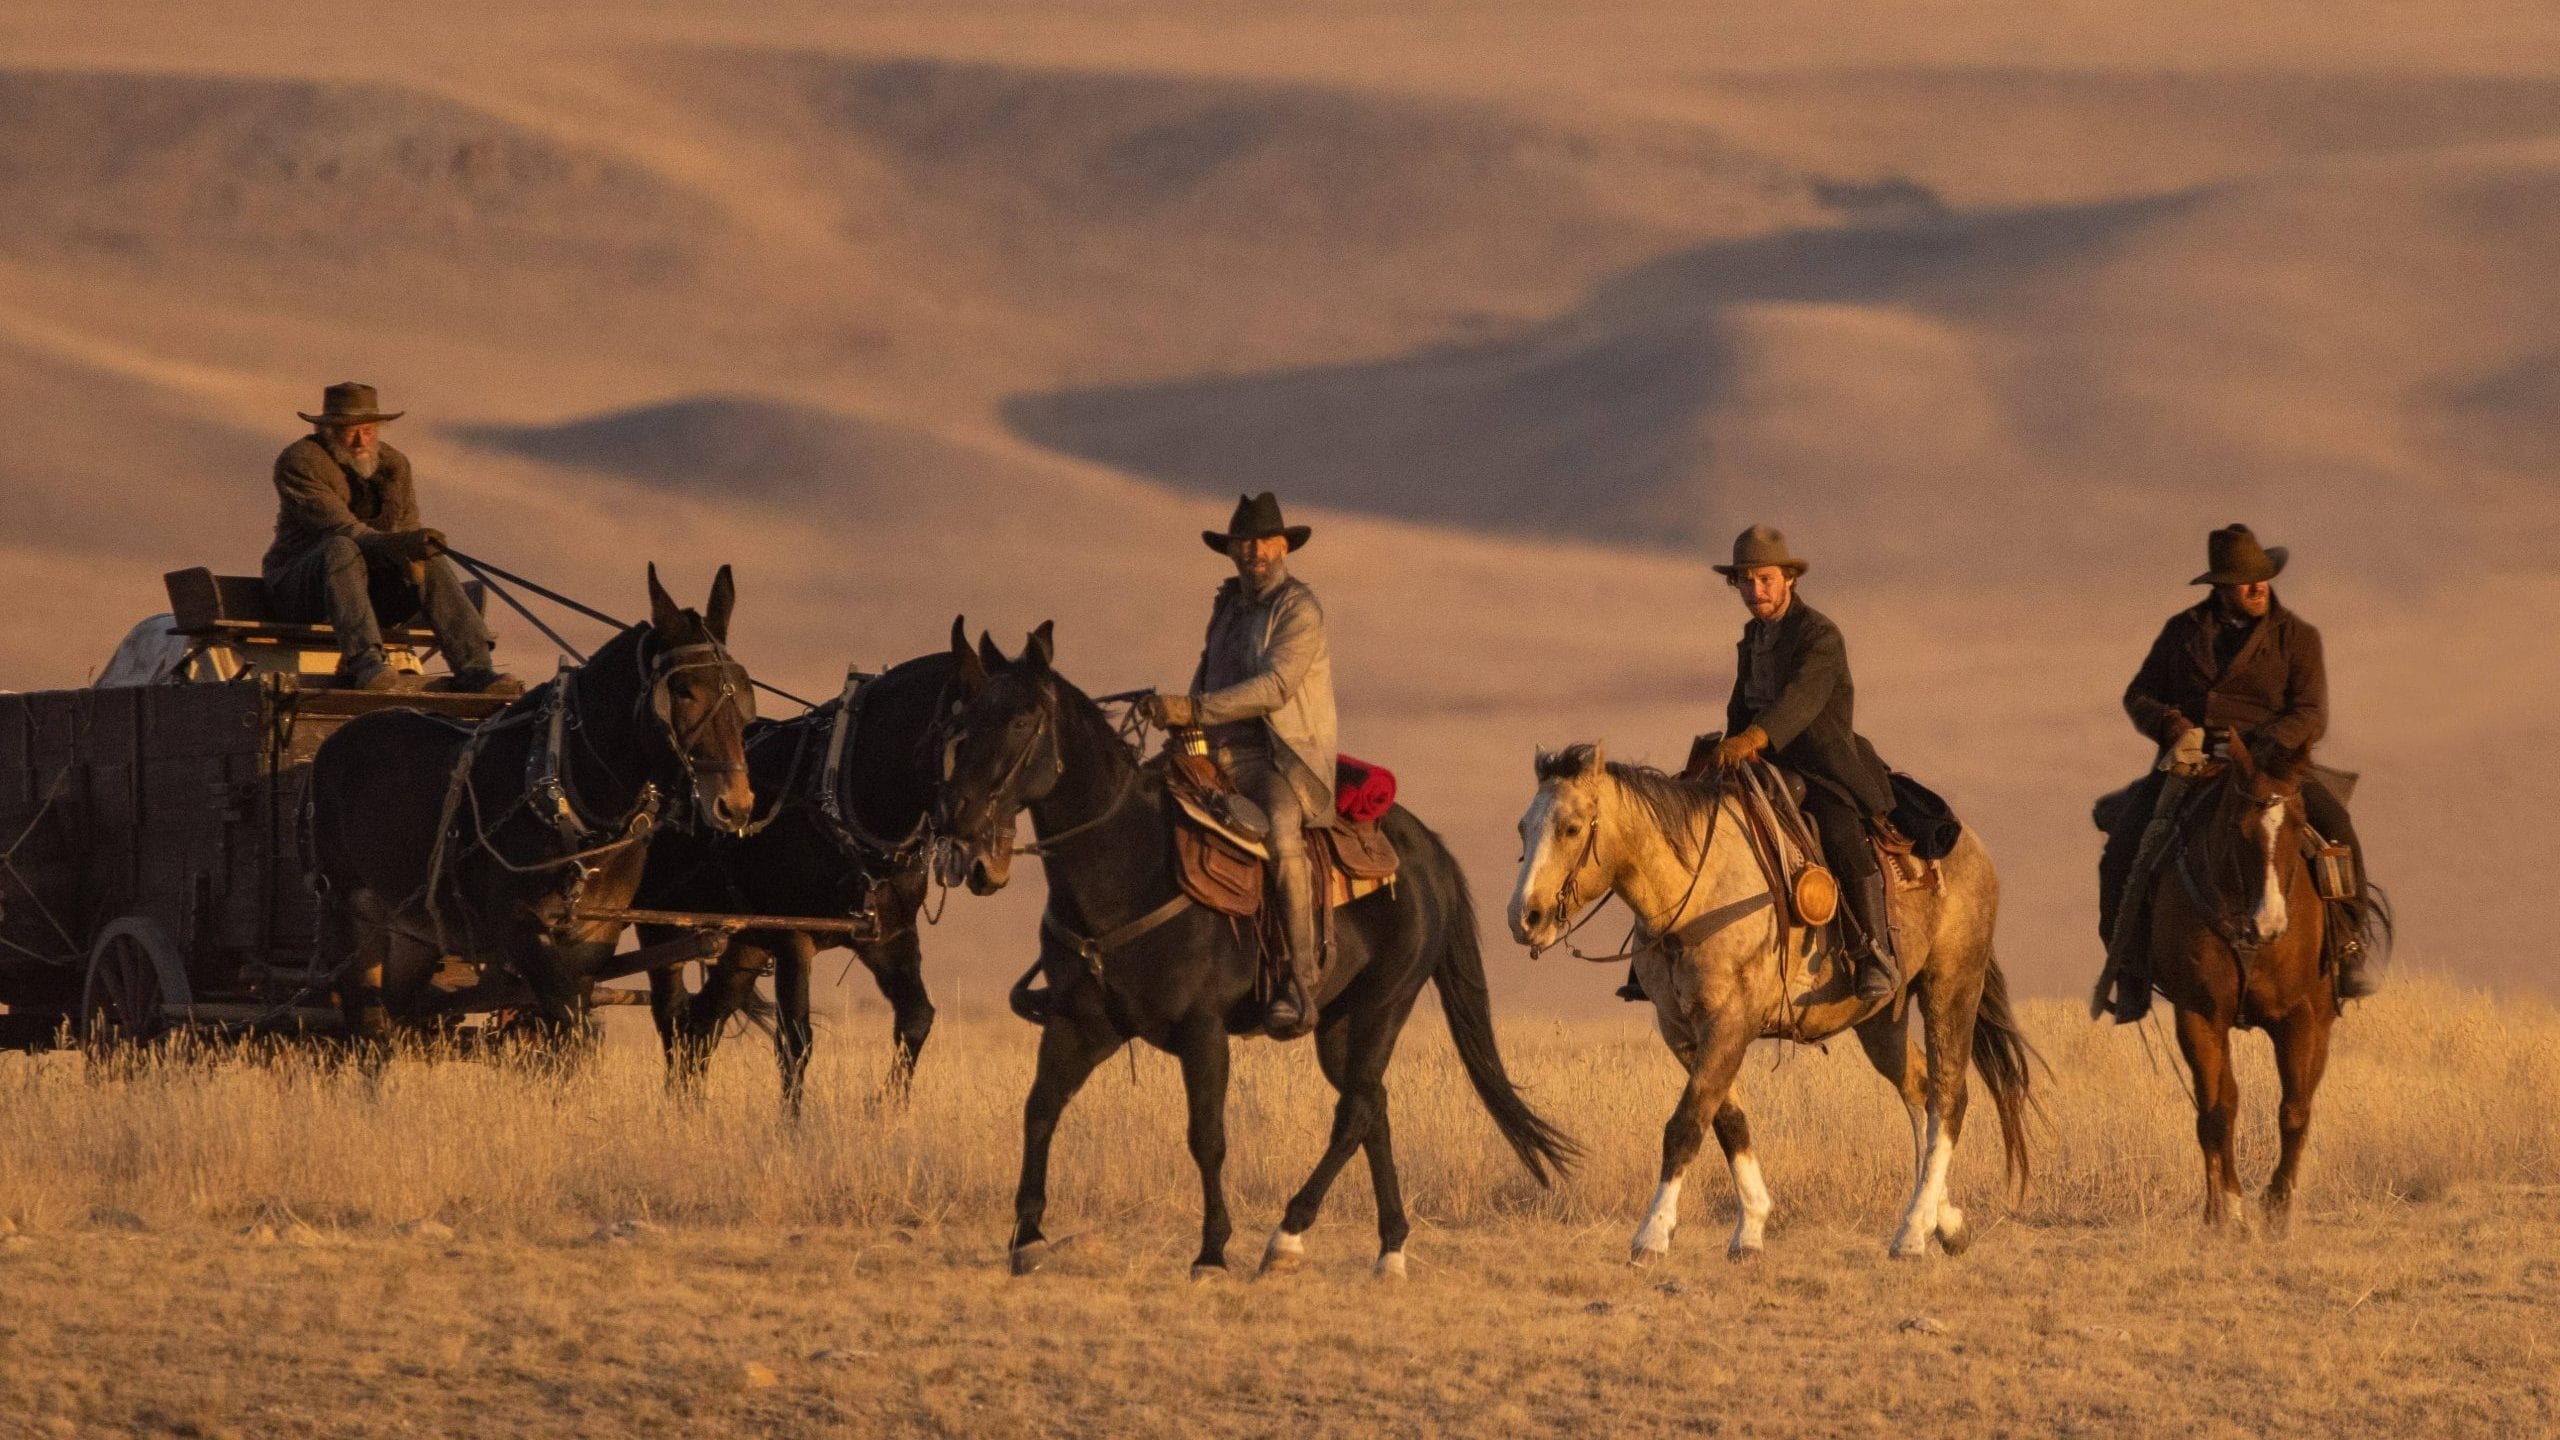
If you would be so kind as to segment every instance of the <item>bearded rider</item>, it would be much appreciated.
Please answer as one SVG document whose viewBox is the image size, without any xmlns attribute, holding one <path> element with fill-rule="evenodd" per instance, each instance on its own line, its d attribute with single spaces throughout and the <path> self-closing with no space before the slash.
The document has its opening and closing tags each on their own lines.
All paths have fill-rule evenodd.
<svg viewBox="0 0 2560 1440">
<path fill-rule="evenodd" d="M 2144 898 L 2165 852 L 2186 776 L 2204 767 L 2206 735 L 2235 730 L 2262 760 L 2278 750 L 2306 752 L 2324 735 L 2328 718 L 2325 661 L 2319 631 L 2278 602 L 2271 584 L 2288 560 L 2285 547 L 2263 547 L 2246 525 L 2233 524 L 2208 536 L 2208 570 L 2190 583 L 2214 587 L 2207 599 L 2168 620 L 2122 699 L 2136 729 L 2162 747 L 2161 761 L 2123 795 L 2100 862 L 2100 927 L 2115 991 L 2109 1011 L 2120 1024 L 2140 1020 L 2152 1001 Z M 2364 874 L 2361 846 L 2342 801 L 2314 769 L 2300 786 L 2307 819 L 2324 839 L 2350 847 L 2357 876 Z M 2341 933 L 2335 991 L 2340 999 L 2360 998 L 2373 990 L 2361 937 L 2351 928 Z"/>
<path fill-rule="evenodd" d="M 1237 573 L 1218 590 L 1202 655 L 1187 694 L 1153 694 L 1139 704 L 1142 717 L 1163 728 L 1203 727 L 1221 770 L 1269 816 L 1273 877 L 1287 951 L 1284 982 L 1273 987 L 1264 1026 L 1274 1038 L 1291 1039 L 1312 1029 L 1323 961 L 1318 942 L 1320 893 L 1304 831 L 1309 824 L 1328 824 L 1333 816 L 1337 727 L 1334 689 L 1322 610 L 1309 586 L 1287 574 L 1286 557 L 1306 543 L 1311 527 L 1287 525 L 1273 493 L 1240 499 L 1226 532 L 1202 531 L 1204 543 L 1231 559 Z"/>
</svg>

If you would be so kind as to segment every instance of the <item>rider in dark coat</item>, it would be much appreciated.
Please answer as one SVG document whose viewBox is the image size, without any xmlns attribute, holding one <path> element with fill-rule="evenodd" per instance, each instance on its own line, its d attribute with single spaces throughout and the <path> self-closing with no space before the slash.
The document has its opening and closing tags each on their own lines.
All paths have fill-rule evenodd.
<svg viewBox="0 0 2560 1440">
<path fill-rule="evenodd" d="M 2284 547 L 2262 547 L 2247 526 L 2234 524 L 2208 537 L 2208 570 L 2190 583 L 2215 587 L 2207 599 L 2169 618 L 2122 699 L 2135 728 L 2168 752 L 2191 734 L 2236 731 L 2262 761 L 2280 750 L 2307 752 L 2324 736 L 2329 718 L 2325 665 L 2320 632 L 2277 600 L 2271 583 L 2287 563 Z M 2101 939 L 2109 941 L 2117 963 L 2115 1014 L 2119 1020 L 2139 1019 L 2149 1006 L 2146 947 L 2111 944 L 2131 889 L 2140 884 L 2134 873 L 2144 831 L 2154 817 L 2170 773 L 2156 767 L 2126 793 L 2110 829 L 2100 867 Z M 2362 874 L 2362 850 L 2343 802 L 2313 770 L 2301 785 L 2308 820 L 2325 839 L 2351 847 Z M 2371 992 L 2359 946 L 2341 951 L 2340 995 L 2347 999 Z"/>
<path fill-rule="evenodd" d="M 1728 769 L 1765 754 L 1807 779 L 1804 811 L 1819 833 L 1825 857 L 1864 939 L 1858 957 L 1858 995 L 1873 1002 L 1891 998 L 1898 984 L 1886 909 L 1885 880 L 1871 841 L 1871 823 L 1895 806 L 1890 772 L 1870 744 L 1854 731 L 1854 688 L 1840 628 L 1794 593 L 1796 580 L 1810 567 L 1790 554 L 1782 533 L 1756 525 L 1735 540 L 1732 564 L 1713 567 L 1739 592 L 1753 615 L 1738 646 L 1736 678 L 1715 763 Z"/>
</svg>

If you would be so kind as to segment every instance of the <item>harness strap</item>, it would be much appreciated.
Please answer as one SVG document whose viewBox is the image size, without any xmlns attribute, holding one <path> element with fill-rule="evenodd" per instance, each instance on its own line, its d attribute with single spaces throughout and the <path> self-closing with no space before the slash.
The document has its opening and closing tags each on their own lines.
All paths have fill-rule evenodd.
<svg viewBox="0 0 2560 1440">
<path fill-rule="evenodd" d="M 1110 953 L 1123 948 L 1175 919 L 1194 903 L 1187 894 L 1178 890 L 1170 900 L 1152 910 L 1097 937 L 1089 938 L 1081 936 L 1060 921 L 1053 910 L 1044 909 L 1041 921 L 1042 931 L 1066 944 L 1084 961 L 1089 975 L 1100 981 L 1104 961 Z"/>
</svg>

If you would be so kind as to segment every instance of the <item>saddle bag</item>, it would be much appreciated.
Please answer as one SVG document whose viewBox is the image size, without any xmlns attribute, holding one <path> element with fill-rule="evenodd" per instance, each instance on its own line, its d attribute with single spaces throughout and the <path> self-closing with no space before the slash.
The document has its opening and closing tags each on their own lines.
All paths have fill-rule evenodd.
<svg viewBox="0 0 2560 1440">
<path fill-rule="evenodd" d="M 1334 826 L 1309 829 L 1310 837 L 1321 835 L 1339 869 L 1350 879 L 1383 881 L 1394 878 L 1399 868 L 1399 857 L 1391 842 L 1376 824 L 1343 824 Z"/>
<path fill-rule="evenodd" d="M 1184 892 L 1206 909 L 1234 917 L 1251 917 L 1261 912 L 1264 901 L 1264 862 L 1205 828 L 1179 822 L 1172 827 L 1177 874 Z"/>
</svg>

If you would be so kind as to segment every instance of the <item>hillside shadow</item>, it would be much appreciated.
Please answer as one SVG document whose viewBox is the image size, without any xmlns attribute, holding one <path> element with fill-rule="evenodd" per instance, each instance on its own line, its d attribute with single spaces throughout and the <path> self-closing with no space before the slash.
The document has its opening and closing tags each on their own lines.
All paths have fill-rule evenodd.
<svg viewBox="0 0 2560 1440">
<path fill-rule="evenodd" d="M 2185 211 L 2208 192 L 2189 191 L 2135 199 L 1790 231 L 1680 251 L 1601 282 L 1573 312 L 1506 338 L 1432 348 L 1377 363 L 1019 395 L 1001 405 L 1003 421 L 1030 442 L 1183 489 L 1216 494 L 1284 487 L 1292 500 L 1432 522 L 1660 545 L 1691 542 L 1717 477 L 1706 424 L 1732 396 L 1736 359 L 1728 312 L 1750 304 L 1888 305 L 1958 316 L 1978 312 L 2018 282 L 2098 253 L 2135 230 Z"/>
</svg>

